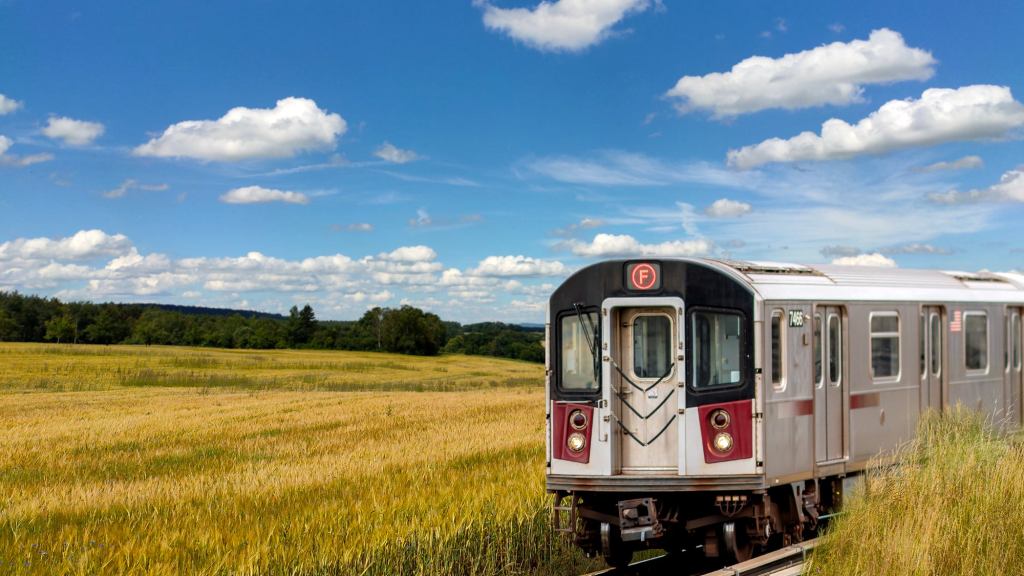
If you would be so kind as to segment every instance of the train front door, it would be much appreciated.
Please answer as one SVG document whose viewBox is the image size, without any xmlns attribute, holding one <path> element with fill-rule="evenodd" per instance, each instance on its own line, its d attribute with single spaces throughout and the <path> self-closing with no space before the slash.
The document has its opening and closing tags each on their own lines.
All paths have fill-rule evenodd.
<svg viewBox="0 0 1024 576">
<path fill-rule="evenodd" d="M 1024 310 L 1018 307 L 1012 307 L 1007 309 L 1006 320 L 1006 347 L 1005 372 L 1007 391 L 1007 414 L 1011 424 L 1021 424 L 1021 416 L 1024 412 L 1024 397 L 1022 375 L 1022 314 Z"/>
<path fill-rule="evenodd" d="M 651 307 L 647 308 L 621 308 L 618 317 L 618 355 L 621 372 L 616 373 L 615 383 L 618 399 L 617 411 L 622 422 L 620 439 L 621 453 L 620 463 L 622 474 L 637 474 L 678 473 L 679 430 L 680 424 L 677 419 L 678 369 L 677 352 L 679 348 L 677 319 L 677 309 L 670 307 Z"/>
<path fill-rule="evenodd" d="M 820 464 L 843 460 L 846 454 L 846 441 L 845 412 L 847 383 L 845 321 L 842 307 L 833 306 L 818 306 L 815 311 L 813 322 L 815 381 L 814 399 L 816 460 Z"/>
<path fill-rule="evenodd" d="M 946 404 L 944 380 L 945 376 L 944 363 L 946 344 L 942 307 L 936 306 L 923 306 L 921 312 L 920 321 L 921 339 L 920 363 L 922 388 L 922 408 L 941 412 Z"/>
</svg>

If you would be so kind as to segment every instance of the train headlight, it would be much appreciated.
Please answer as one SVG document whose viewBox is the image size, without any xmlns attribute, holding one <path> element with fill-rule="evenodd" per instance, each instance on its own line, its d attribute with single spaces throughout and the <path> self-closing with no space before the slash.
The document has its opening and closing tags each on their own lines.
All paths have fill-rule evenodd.
<svg viewBox="0 0 1024 576">
<path fill-rule="evenodd" d="M 583 434 L 577 432 L 569 435 L 567 442 L 567 446 L 569 450 L 575 453 L 579 453 L 583 451 L 586 445 L 586 440 Z"/>
<path fill-rule="evenodd" d="M 733 447 L 733 438 L 728 432 L 721 432 L 716 434 L 713 440 L 713 446 L 716 451 L 724 454 L 730 452 Z"/>
<path fill-rule="evenodd" d="M 580 410 L 574 410 L 569 417 L 570 426 L 575 430 L 581 431 L 584 430 L 588 422 L 588 418 L 584 412 Z"/>
<path fill-rule="evenodd" d="M 712 412 L 709 417 L 709 421 L 712 427 L 717 430 L 722 430 L 728 427 L 731 421 L 731 417 L 727 411 L 719 409 Z"/>
</svg>

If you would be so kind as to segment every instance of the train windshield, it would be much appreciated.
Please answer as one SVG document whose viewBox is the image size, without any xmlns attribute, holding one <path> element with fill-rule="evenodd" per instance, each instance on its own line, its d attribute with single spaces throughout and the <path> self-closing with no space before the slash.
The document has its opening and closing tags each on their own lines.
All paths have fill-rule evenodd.
<svg viewBox="0 0 1024 576">
<path fill-rule="evenodd" d="M 693 385 L 696 389 L 739 384 L 741 381 L 741 328 L 742 324 L 740 315 L 733 313 L 699 311 L 692 314 L 692 325 L 694 351 L 693 372 Z"/>
<path fill-rule="evenodd" d="M 582 308 L 577 308 L 573 313 L 562 317 L 559 324 L 560 358 L 560 386 L 563 390 L 580 391 L 593 391 L 599 389 L 599 367 L 597 351 L 599 344 L 598 315 L 596 310 L 586 311 Z"/>
</svg>

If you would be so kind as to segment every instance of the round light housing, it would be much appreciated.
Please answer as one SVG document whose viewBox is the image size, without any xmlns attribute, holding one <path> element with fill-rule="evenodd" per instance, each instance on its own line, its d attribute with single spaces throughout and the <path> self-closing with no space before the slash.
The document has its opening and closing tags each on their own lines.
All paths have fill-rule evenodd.
<svg viewBox="0 0 1024 576">
<path fill-rule="evenodd" d="M 576 430 L 583 430 L 587 425 L 588 419 L 585 413 L 581 410 L 576 409 L 569 415 L 569 422 L 571 427 Z"/>
<path fill-rule="evenodd" d="M 733 438 L 728 432 L 721 432 L 716 434 L 713 440 L 713 447 L 715 451 L 724 454 L 730 452 L 733 447 Z"/>
<path fill-rule="evenodd" d="M 567 442 L 567 446 L 569 450 L 575 453 L 578 453 L 582 452 L 586 445 L 586 440 L 583 434 L 577 432 L 569 435 Z"/>
<path fill-rule="evenodd" d="M 731 421 L 731 417 L 727 411 L 719 409 L 712 412 L 709 417 L 709 421 L 712 427 L 717 430 L 722 430 L 728 427 Z"/>
</svg>

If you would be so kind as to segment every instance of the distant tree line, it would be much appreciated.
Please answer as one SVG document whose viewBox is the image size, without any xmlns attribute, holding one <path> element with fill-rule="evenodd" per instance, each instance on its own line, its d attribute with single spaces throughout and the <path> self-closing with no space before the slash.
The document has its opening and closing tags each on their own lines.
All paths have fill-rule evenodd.
<svg viewBox="0 0 1024 576">
<path fill-rule="evenodd" d="M 112 344 L 177 345 L 255 349 L 298 348 L 391 352 L 418 355 L 453 353 L 495 356 L 543 362 L 543 330 L 495 322 L 465 325 L 443 321 L 436 315 L 408 305 L 397 308 L 372 308 L 356 321 L 318 321 L 311 306 L 292 307 L 288 316 L 209 308 L 159 305 L 73 302 L 0 291 L 0 341 Z"/>
</svg>

